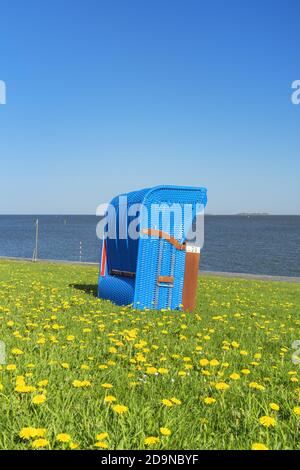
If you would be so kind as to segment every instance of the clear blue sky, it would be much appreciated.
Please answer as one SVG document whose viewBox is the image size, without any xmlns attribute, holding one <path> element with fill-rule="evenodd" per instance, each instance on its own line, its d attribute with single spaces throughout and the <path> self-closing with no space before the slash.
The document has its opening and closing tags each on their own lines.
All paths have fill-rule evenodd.
<svg viewBox="0 0 300 470">
<path fill-rule="evenodd" d="M 208 189 L 209 202 L 207 212 L 224 214 L 245 211 L 266 211 L 279 214 L 300 213 L 300 107 L 291 104 L 291 82 L 300 78 L 300 5 L 298 0 L 220 0 L 216 1 L 180 0 L 8 0 L 0 3 L 0 78 L 7 84 L 7 104 L 0 107 L 0 213 L 94 213 L 98 203 L 105 202 L 117 193 L 158 184 L 206 185 Z"/>
</svg>

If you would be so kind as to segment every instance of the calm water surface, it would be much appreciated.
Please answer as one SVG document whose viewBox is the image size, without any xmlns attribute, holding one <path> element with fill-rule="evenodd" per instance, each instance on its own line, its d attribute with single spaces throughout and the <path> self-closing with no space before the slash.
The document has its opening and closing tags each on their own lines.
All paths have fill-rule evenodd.
<svg viewBox="0 0 300 470">
<path fill-rule="evenodd" d="M 207 216 L 205 218 L 205 243 L 202 253 L 201 268 L 205 270 L 276 275 L 300 276 L 300 216 Z M 100 249 L 100 242 L 96 236 L 96 230 L 97 218 L 93 216 L 45 216 L 38 216 L 40 232 L 39 241 L 39 257 L 45 259 L 80 260 L 79 247 L 81 241 L 83 250 L 82 261 L 98 261 Z M 35 221 L 37 216 L 0 216 L 0 256 L 26 257 L 31 258 L 33 253 L 35 242 Z"/>
</svg>

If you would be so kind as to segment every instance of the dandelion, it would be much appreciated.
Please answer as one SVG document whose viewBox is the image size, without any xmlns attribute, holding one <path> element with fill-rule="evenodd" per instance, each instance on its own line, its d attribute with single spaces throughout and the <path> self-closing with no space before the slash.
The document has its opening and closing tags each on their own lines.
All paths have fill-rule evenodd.
<svg viewBox="0 0 300 470">
<path fill-rule="evenodd" d="M 212 359 L 209 364 L 210 364 L 210 366 L 214 367 L 219 365 L 219 361 L 216 359 Z"/>
<path fill-rule="evenodd" d="M 43 448 L 49 445 L 49 441 L 43 438 L 41 438 L 34 440 L 32 443 L 32 448 L 35 449 Z"/>
<path fill-rule="evenodd" d="M 187 375 L 186 371 L 178 371 L 178 376 L 181 377 L 185 377 Z"/>
<path fill-rule="evenodd" d="M 160 433 L 164 436 L 170 436 L 171 434 L 171 430 L 169 428 L 165 427 L 160 427 Z"/>
<path fill-rule="evenodd" d="M 25 384 L 20 384 L 15 387 L 15 391 L 19 393 L 32 393 L 36 391 L 36 388 L 33 386 L 29 386 L 24 383 Z"/>
<path fill-rule="evenodd" d="M 172 407 L 173 405 L 172 401 L 168 399 L 164 399 L 160 402 L 167 407 Z"/>
<path fill-rule="evenodd" d="M 118 414 L 123 414 L 127 412 L 128 412 L 128 407 L 123 405 L 117 404 L 112 407 L 113 411 Z"/>
<path fill-rule="evenodd" d="M 147 446 L 152 446 L 158 443 L 159 443 L 159 438 L 157 437 L 151 436 L 144 439 L 144 444 Z"/>
<path fill-rule="evenodd" d="M 104 449 L 108 449 L 109 445 L 106 442 L 100 441 L 97 442 L 93 445 L 98 448 Z"/>
<path fill-rule="evenodd" d="M 16 355 L 21 355 L 25 353 L 20 349 L 16 348 L 13 348 L 11 351 L 12 354 L 18 356 Z"/>
<path fill-rule="evenodd" d="M 259 384 L 256 382 L 250 382 L 249 385 L 250 388 L 262 391 L 263 390 L 265 390 L 265 387 L 263 385 Z"/>
<path fill-rule="evenodd" d="M 100 433 L 96 435 L 97 442 L 98 441 L 102 441 L 108 438 L 109 436 L 107 432 L 102 432 L 104 433 Z"/>
<path fill-rule="evenodd" d="M 158 373 L 162 375 L 164 375 L 168 374 L 169 370 L 166 368 L 158 368 Z"/>
<path fill-rule="evenodd" d="M 82 381 L 78 380 L 74 380 L 72 383 L 72 385 L 76 388 L 86 388 L 91 386 L 91 382 L 87 380 Z"/>
<path fill-rule="evenodd" d="M 116 401 L 117 399 L 116 397 L 112 395 L 109 395 L 105 397 L 104 400 L 105 403 L 111 403 Z"/>
<path fill-rule="evenodd" d="M 219 391 L 226 391 L 229 387 L 229 385 L 227 383 L 223 382 L 219 382 L 215 384 L 215 388 Z"/>
<path fill-rule="evenodd" d="M 43 404 L 46 400 L 46 396 L 43 394 L 39 394 L 41 395 L 35 395 L 37 396 L 33 397 L 32 402 L 33 404 L 38 405 Z"/>
<path fill-rule="evenodd" d="M 268 416 L 262 416 L 259 420 L 260 424 L 261 424 L 265 427 L 269 428 L 270 427 L 275 427 L 276 423 L 276 422 L 275 418 Z"/>
<path fill-rule="evenodd" d="M 113 388 L 113 385 L 109 383 L 105 383 L 101 384 L 101 387 L 105 389 L 109 389 Z"/>
<path fill-rule="evenodd" d="M 47 386 L 49 382 L 48 380 L 42 380 L 38 382 L 38 387 L 42 388 Z"/>
<path fill-rule="evenodd" d="M 240 379 L 240 375 L 236 373 L 232 373 L 230 376 L 231 379 L 234 380 L 239 380 Z"/>
<path fill-rule="evenodd" d="M 269 406 L 271 410 L 275 411 L 279 411 L 280 408 L 278 404 L 274 403 L 270 403 Z"/>
<path fill-rule="evenodd" d="M 154 375 L 157 374 L 158 371 L 157 370 L 155 367 L 147 367 L 146 372 L 146 373 L 150 375 Z"/>
<path fill-rule="evenodd" d="M 78 444 L 74 442 L 70 442 L 69 447 L 71 450 L 74 450 L 78 448 L 79 446 Z"/>
<path fill-rule="evenodd" d="M 300 416 L 300 406 L 297 406 L 293 408 L 293 412 L 297 415 Z"/>
<path fill-rule="evenodd" d="M 215 403 L 216 401 L 216 399 L 212 397 L 205 397 L 203 400 L 203 401 L 206 405 L 210 405 Z"/>
<path fill-rule="evenodd" d="M 44 437 L 45 433 L 46 435 L 46 430 L 44 429 L 37 429 L 33 427 L 25 427 L 21 429 L 19 433 L 19 437 L 24 440 L 28 440 L 35 437 Z"/>
<path fill-rule="evenodd" d="M 71 441 L 71 436 L 69 434 L 63 433 L 61 433 L 56 435 L 56 440 L 59 442 L 63 443 L 67 443 Z"/>
<path fill-rule="evenodd" d="M 209 363 L 208 359 L 204 358 L 199 361 L 200 366 L 205 367 L 205 366 L 209 365 Z"/>
<path fill-rule="evenodd" d="M 265 445 L 262 443 L 253 443 L 252 446 L 252 450 L 269 450 L 269 448 Z"/>
<path fill-rule="evenodd" d="M 169 400 L 172 400 L 170 401 L 176 405 L 180 405 L 182 404 L 181 400 L 177 399 L 176 397 L 173 397 Z"/>
</svg>

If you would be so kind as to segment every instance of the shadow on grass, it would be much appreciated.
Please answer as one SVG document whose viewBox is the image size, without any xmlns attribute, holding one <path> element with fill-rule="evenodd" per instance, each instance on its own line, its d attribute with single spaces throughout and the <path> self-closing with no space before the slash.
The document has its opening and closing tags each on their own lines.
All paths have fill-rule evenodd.
<svg viewBox="0 0 300 470">
<path fill-rule="evenodd" d="M 98 287 L 97 285 L 89 284 L 70 284 L 69 287 L 74 288 L 78 290 L 84 291 L 86 293 L 92 295 L 96 297 L 98 296 Z"/>
</svg>

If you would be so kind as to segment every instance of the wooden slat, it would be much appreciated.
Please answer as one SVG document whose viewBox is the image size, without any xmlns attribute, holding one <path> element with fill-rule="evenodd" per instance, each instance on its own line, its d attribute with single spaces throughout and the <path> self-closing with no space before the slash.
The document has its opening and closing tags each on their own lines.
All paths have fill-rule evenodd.
<svg viewBox="0 0 300 470">
<path fill-rule="evenodd" d="M 162 230 L 152 229 L 148 229 L 144 228 L 143 230 L 142 228 L 142 233 L 152 236 L 165 239 L 177 249 L 183 251 L 187 248 L 186 247 L 184 243 L 182 244 L 176 239 L 166 232 L 160 231 Z"/>
<path fill-rule="evenodd" d="M 198 278 L 199 267 L 200 257 L 200 253 L 188 253 L 187 251 L 186 255 L 185 266 L 184 283 L 182 301 L 183 306 L 183 310 L 191 312 L 195 309 L 196 305 L 197 282 Z"/>
<path fill-rule="evenodd" d="M 157 280 L 158 280 L 159 283 L 172 283 L 173 285 L 174 281 L 174 277 L 172 276 L 158 276 Z"/>
</svg>

